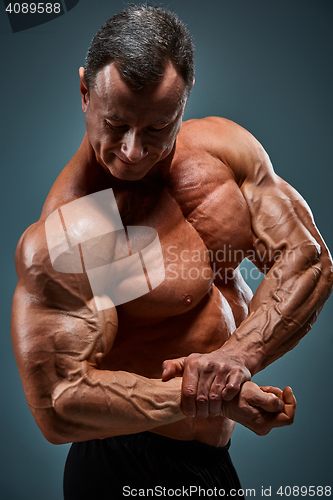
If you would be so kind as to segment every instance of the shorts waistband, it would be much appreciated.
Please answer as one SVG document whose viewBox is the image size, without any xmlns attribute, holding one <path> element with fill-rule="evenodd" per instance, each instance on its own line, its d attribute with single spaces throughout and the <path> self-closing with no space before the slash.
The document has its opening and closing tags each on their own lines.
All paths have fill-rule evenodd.
<svg viewBox="0 0 333 500">
<path fill-rule="evenodd" d="M 221 460 L 227 454 L 231 443 L 231 439 L 224 447 L 215 447 L 196 440 L 179 440 L 163 436 L 149 431 L 135 434 L 120 436 L 110 439 L 114 439 L 117 441 L 129 446 L 137 446 L 141 448 L 149 449 L 150 446 L 156 448 L 163 449 L 167 453 L 177 456 L 178 453 L 185 457 L 185 456 L 189 457 L 198 456 L 209 461 Z"/>
</svg>

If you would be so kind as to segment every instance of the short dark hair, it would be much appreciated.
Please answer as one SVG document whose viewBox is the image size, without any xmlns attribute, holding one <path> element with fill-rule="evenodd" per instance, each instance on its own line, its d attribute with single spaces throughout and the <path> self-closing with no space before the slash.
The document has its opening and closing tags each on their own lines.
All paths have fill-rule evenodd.
<svg viewBox="0 0 333 500">
<path fill-rule="evenodd" d="M 147 5 L 132 5 L 130 7 L 111 17 L 99 30 L 92 41 L 86 57 L 85 66 L 85 79 L 88 91 L 94 86 L 97 74 L 103 67 L 111 61 L 115 61 L 120 74 L 135 87 L 141 87 L 160 81 L 163 75 L 167 62 L 171 61 L 184 79 L 186 92 L 188 95 L 192 87 L 194 76 L 194 44 L 188 29 L 175 13 L 163 8 Z"/>
</svg>

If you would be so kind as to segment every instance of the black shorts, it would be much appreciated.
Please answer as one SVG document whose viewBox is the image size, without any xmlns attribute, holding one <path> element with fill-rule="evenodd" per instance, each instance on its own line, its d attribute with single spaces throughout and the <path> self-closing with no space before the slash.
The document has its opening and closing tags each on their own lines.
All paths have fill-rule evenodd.
<svg viewBox="0 0 333 500">
<path fill-rule="evenodd" d="M 149 432 L 144 432 L 137 434 L 113 437 L 101 440 L 92 440 L 72 444 L 66 462 L 64 477 L 64 500 L 107 500 L 138 496 L 154 498 L 183 497 L 196 498 L 201 497 L 220 498 L 229 496 L 230 489 L 233 499 L 244 498 L 237 493 L 241 486 L 228 452 L 230 444 L 219 449 L 196 441 L 181 441 L 168 438 Z M 200 494 L 199 488 L 207 490 Z"/>
</svg>

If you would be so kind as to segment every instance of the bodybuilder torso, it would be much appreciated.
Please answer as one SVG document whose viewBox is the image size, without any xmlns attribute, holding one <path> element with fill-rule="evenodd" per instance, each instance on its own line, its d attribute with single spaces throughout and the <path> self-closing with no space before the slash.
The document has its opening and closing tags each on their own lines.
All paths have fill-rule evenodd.
<svg viewBox="0 0 333 500">
<path fill-rule="evenodd" d="M 248 207 L 230 169 L 208 151 L 197 148 L 191 143 L 191 122 L 186 122 L 180 132 L 170 169 L 162 172 L 155 167 L 146 177 L 139 181 L 120 181 L 106 174 L 94 160 L 91 148 L 86 137 L 80 149 L 80 155 L 76 155 L 58 179 L 46 203 L 46 211 L 50 212 L 68 201 L 103 189 L 112 188 L 124 226 L 151 226 L 157 231 L 162 248 L 166 273 L 164 282 L 146 295 L 117 307 L 119 323 L 117 337 L 109 354 L 103 358 L 102 368 L 115 371 L 122 370 L 153 378 L 161 378 L 161 366 L 164 360 L 188 355 L 194 352 L 211 352 L 222 345 L 246 316 L 251 293 L 237 269 L 246 253 L 252 246 L 252 233 Z M 235 425 L 229 419 L 218 418 L 188 419 L 154 429 L 158 433 L 177 439 L 197 439 L 216 446 L 224 446 L 228 441 Z M 60 193 L 65 193 L 63 200 Z"/>
</svg>

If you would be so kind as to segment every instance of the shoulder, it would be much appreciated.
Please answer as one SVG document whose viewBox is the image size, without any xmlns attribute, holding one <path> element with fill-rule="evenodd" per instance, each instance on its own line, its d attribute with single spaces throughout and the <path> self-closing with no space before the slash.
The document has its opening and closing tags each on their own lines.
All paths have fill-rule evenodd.
<svg viewBox="0 0 333 500">
<path fill-rule="evenodd" d="M 91 291 L 86 274 L 62 273 L 57 271 L 53 266 L 50 255 L 49 247 L 46 236 L 45 225 L 45 219 L 41 219 L 36 223 L 30 226 L 22 235 L 18 243 L 15 254 L 15 262 L 18 280 L 15 296 L 21 298 L 24 302 L 29 301 L 30 304 L 63 310 L 67 310 L 81 308 L 91 297 Z"/>
<path fill-rule="evenodd" d="M 261 144 L 251 133 L 241 126 L 230 120 L 219 117 L 211 116 L 201 119 L 188 121 L 183 123 L 179 137 L 181 147 L 204 151 L 221 161 L 226 166 L 233 172 L 236 181 L 240 186 L 247 179 L 256 177 L 260 174 L 270 175 L 274 174 L 272 166 L 268 155 Z"/>
<path fill-rule="evenodd" d="M 34 271 L 33 270 L 47 262 L 49 257 L 48 254 L 45 236 L 45 221 L 40 220 L 27 228 L 20 238 L 16 248 L 15 257 L 15 261 L 16 269 L 19 281 L 22 280 L 26 280 L 27 276 Z"/>
<path fill-rule="evenodd" d="M 234 172 L 222 154 L 229 146 L 226 137 L 230 129 L 236 129 L 240 128 L 228 120 L 221 118 L 209 117 L 199 120 L 191 120 L 184 123 L 177 146 L 175 157 L 169 173 L 169 180 L 170 191 L 178 203 L 185 217 L 190 218 L 195 216 L 203 221 L 220 219 L 219 226 L 221 226 L 221 221 L 228 218 L 227 214 L 237 213 L 238 218 L 243 221 L 244 226 L 249 224 L 248 209 L 246 205 Z M 233 234 L 229 227 L 228 233 Z"/>
<path fill-rule="evenodd" d="M 234 144 L 240 141 L 245 141 L 246 143 L 255 141 L 254 137 L 245 129 L 236 123 L 226 118 L 214 116 L 210 116 L 199 119 L 193 119 L 183 122 L 180 133 L 180 137 L 183 142 L 189 145 L 195 142 L 202 147 L 209 146 L 214 148 L 216 139 L 227 144 L 227 142 L 231 140 Z"/>
<path fill-rule="evenodd" d="M 42 216 L 40 220 L 28 228 L 22 236 L 18 244 L 16 252 L 16 266 L 20 287 L 52 307 L 56 301 L 62 307 L 82 305 L 82 300 L 90 300 L 92 293 L 87 276 L 93 270 L 111 263 L 115 257 L 116 245 L 118 241 L 118 255 L 121 250 L 124 237 L 123 232 L 123 225 L 112 189 L 106 189 L 82 197 L 73 199 L 69 202 L 62 205 L 49 214 Z"/>
</svg>

